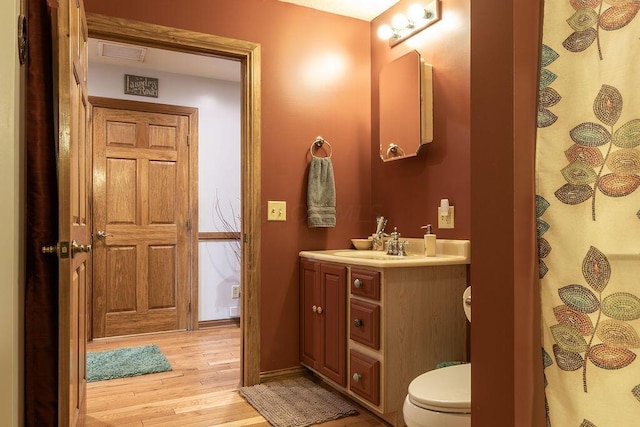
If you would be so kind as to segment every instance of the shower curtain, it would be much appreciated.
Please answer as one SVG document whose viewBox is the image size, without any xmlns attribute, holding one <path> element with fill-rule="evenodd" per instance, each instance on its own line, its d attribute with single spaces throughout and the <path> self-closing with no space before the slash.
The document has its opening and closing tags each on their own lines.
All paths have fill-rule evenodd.
<svg viewBox="0 0 640 427">
<path fill-rule="evenodd" d="M 640 0 L 546 0 L 545 5 L 541 60 L 536 159 L 536 207 L 543 330 L 543 356 L 548 425 L 555 427 L 619 427 L 640 425 L 640 324 L 640 189 L 640 75 Z"/>
</svg>

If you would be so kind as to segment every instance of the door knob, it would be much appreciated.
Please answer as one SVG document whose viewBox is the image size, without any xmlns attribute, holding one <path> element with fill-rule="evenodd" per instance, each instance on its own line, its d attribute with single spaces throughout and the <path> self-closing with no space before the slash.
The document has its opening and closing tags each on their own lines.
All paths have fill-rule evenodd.
<svg viewBox="0 0 640 427">
<path fill-rule="evenodd" d="M 71 245 L 72 253 L 72 257 L 76 255 L 78 253 L 90 253 L 92 248 L 90 244 L 85 245 L 79 244 L 74 240 L 73 240 Z"/>
<path fill-rule="evenodd" d="M 98 232 L 97 230 L 96 236 L 101 239 L 105 239 L 108 236 L 113 236 L 113 234 L 109 233 L 104 232 L 106 231 L 100 230 Z"/>
</svg>

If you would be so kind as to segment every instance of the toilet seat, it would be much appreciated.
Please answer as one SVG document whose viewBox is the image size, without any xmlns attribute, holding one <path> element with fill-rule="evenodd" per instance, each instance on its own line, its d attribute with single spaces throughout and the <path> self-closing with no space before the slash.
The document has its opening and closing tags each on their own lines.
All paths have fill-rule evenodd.
<svg viewBox="0 0 640 427">
<path fill-rule="evenodd" d="M 411 382 L 408 389 L 408 396 L 411 403 L 417 406 L 428 410 L 449 413 L 455 413 L 460 414 L 471 413 L 471 364 L 467 363 L 433 370 L 420 375 Z"/>
</svg>

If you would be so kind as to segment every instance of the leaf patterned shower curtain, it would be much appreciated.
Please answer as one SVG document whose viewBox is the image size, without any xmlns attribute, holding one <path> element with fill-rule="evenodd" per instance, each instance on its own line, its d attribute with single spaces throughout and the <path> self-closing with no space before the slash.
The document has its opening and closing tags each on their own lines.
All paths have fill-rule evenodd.
<svg viewBox="0 0 640 427">
<path fill-rule="evenodd" d="M 619 427 L 640 425 L 640 320 L 640 189 L 640 92 L 640 0 L 546 0 L 545 5 L 540 83 L 536 164 L 536 205 L 543 327 L 543 356 L 548 425 L 555 427 Z"/>
</svg>

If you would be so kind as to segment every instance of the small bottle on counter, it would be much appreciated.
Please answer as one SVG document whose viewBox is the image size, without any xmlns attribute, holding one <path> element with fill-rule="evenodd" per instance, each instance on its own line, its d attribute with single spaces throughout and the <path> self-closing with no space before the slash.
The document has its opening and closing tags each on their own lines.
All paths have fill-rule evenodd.
<svg viewBox="0 0 640 427">
<path fill-rule="evenodd" d="M 436 235 L 432 233 L 432 226 L 433 225 L 429 224 L 420 228 L 422 229 L 426 229 L 426 232 L 424 236 L 424 244 L 425 256 L 432 257 L 436 256 Z"/>
</svg>

